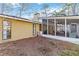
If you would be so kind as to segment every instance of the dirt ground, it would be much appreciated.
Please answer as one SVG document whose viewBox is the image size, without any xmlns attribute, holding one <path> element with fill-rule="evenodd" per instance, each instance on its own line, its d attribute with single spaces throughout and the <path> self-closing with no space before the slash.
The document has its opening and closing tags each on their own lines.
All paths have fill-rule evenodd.
<svg viewBox="0 0 79 59">
<path fill-rule="evenodd" d="M 26 38 L 24 39 L 11 42 L 7 42 L 7 43 L 0 44 L 0 55 L 3 56 L 50 56 L 55 55 L 53 56 L 64 55 L 79 55 L 79 46 L 71 43 L 57 40 L 53 39 L 46 38 L 39 36 L 37 37 Z"/>
</svg>

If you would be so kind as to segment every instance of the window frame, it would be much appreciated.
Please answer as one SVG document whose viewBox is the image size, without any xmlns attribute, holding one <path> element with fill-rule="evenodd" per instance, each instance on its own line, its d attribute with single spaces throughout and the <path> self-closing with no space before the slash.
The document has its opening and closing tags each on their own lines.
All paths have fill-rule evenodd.
<svg viewBox="0 0 79 59">
<path fill-rule="evenodd" d="M 11 21 L 10 21 L 6 17 L 5 20 L 2 21 L 2 40 L 8 40 L 8 39 L 11 39 L 12 36 L 12 32 L 11 31 L 12 31 L 12 24 Z M 10 23 L 10 25 L 8 25 L 8 26 L 6 25 L 9 28 L 8 26 L 10 26 L 10 30 L 9 30 L 10 31 L 10 34 L 7 34 L 7 38 L 5 39 L 3 37 L 5 37 L 3 36 L 4 34 L 3 34 L 3 31 L 6 30 L 4 29 L 4 24 L 3 23 L 4 21 L 6 21 Z M 10 37 L 8 37 L 10 35 Z M 9 32 L 6 32 L 9 33 Z M 7 30 L 8 31 L 8 29 Z"/>
</svg>

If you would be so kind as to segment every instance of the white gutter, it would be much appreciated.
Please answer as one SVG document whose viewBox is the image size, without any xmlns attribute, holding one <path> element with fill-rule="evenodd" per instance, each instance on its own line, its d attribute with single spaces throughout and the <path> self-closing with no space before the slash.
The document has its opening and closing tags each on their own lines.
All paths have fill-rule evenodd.
<svg viewBox="0 0 79 59">
<path fill-rule="evenodd" d="M 24 21 L 29 22 L 33 22 L 31 20 L 23 19 L 18 18 L 9 16 L 4 15 L 0 15 L 0 17 L 11 18 L 12 19 Z"/>
<path fill-rule="evenodd" d="M 66 19 L 64 18 L 69 19 L 79 19 L 79 16 L 61 16 L 57 17 L 48 17 L 48 19 Z M 45 17 L 42 19 L 47 19 Z"/>
</svg>

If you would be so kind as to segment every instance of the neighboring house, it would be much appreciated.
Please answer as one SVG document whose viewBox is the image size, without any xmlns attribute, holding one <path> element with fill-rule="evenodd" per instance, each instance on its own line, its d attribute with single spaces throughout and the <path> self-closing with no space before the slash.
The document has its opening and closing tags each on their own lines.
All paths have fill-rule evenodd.
<svg viewBox="0 0 79 59">
<path fill-rule="evenodd" d="M 38 22 L 34 23 L 30 20 L 26 19 L 13 16 L 5 15 L 0 15 L 0 43 L 11 41 L 17 40 L 25 38 L 32 37 L 38 33 L 36 32 L 39 32 L 40 31 L 39 26 L 40 26 Z"/>
<path fill-rule="evenodd" d="M 48 17 L 47 20 L 48 18 L 48 23 L 47 22 L 46 18 L 43 18 L 41 19 L 43 20 L 42 24 L 42 28 L 43 34 L 45 34 L 49 35 L 58 36 L 64 37 L 75 38 L 79 38 L 79 16 L 62 16 L 58 17 Z M 47 30 L 47 24 L 48 24 L 48 26 L 49 29 Z M 47 33 L 47 32 L 48 30 L 48 34 Z"/>
</svg>

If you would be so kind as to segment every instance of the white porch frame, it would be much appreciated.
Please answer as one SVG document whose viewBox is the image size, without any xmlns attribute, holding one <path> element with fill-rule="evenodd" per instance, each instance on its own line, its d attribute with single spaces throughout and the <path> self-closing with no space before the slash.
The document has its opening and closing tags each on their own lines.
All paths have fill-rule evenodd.
<svg viewBox="0 0 79 59">
<path fill-rule="evenodd" d="M 56 28 L 57 30 L 56 25 L 56 19 L 54 19 L 54 23 L 55 29 L 54 28 L 55 32 L 55 37 L 56 35 Z"/>
<path fill-rule="evenodd" d="M 48 25 L 48 19 L 54 19 L 54 27 L 55 27 L 54 29 L 55 33 L 54 31 L 55 36 L 54 34 L 55 37 L 57 35 L 56 30 L 57 32 L 57 28 L 56 24 L 57 26 L 57 21 L 55 20 L 59 19 L 63 19 L 65 22 L 64 24 L 65 28 L 65 36 L 67 39 L 67 20 L 70 19 L 79 19 L 79 16 L 65 16 L 67 17 L 64 16 L 60 17 L 48 17 L 43 19 L 47 19 L 47 35 L 49 35 L 48 32 L 49 28 L 48 30 L 49 23 Z"/>
<path fill-rule="evenodd" d="M 65 17 L 65 37 L 67 37 L 67 19 Z"/>
<path fill-rule="evenodd" d="M 49 17 L 49 18 L 47 18 L 47 19 L 54 19 L 54 26 L 55 26 L 55 29 L 54 30 L 55 30 L 55 33 L 54 33 L 55 35 L 51 35 L 49 34 L 49 35 L 46 34 L 45 36 L 44 34 L 41 34 L 43 36 L 48 38 L 57 39 L 57 40 L 67 41 L 75 44 L 79 44 L 79 38 L 71 38 L 71 37 L 67 37 L 67 21 L 68 19 L 79 19 L 79 16 L 67 16 L 65 17 L 65 16 L 64 17 Z M 56 36 L 57 34 L 56 34 L 57 27 L 56 26 L 57 24 L 56 23 L 58 22 L 56 21 L 57 19 L 63 19 L 65 22 L 64 24 L 65 25 L 65 37 L 62 37 L 62 36 Z M 47 23 L 48 26 L 48 23 Z M 46 18 L 45 18 L 46 19 Z"/>
<path fill-rule="evenodd" d="M 67 20 L 68 19 L 64 18 L 65 22 L 65 37 L 67 37 Z M 54 24 L 55 28 L 54 31 L 55 29 L 55 33 L 54 33 L 56 37 L 56 33 L 57 27 L 56 28 L 57 23 L 55 18 L 54 20 Z M 47 18 L 47 36 L 49 33 L 49 27 L 48 29 L 49 26 L 49 22 Z M 42 24 L 42 28 L 43 30 L 43 26 Z"/>
</svg>

